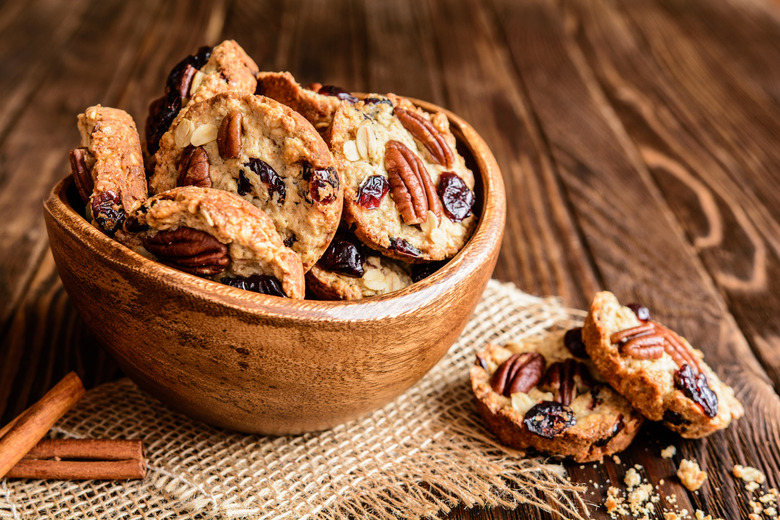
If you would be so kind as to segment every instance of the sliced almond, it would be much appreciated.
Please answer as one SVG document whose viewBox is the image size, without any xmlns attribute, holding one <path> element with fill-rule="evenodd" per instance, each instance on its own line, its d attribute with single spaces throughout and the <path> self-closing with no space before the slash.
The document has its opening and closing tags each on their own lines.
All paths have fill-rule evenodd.
<svg viewBox="0 0 780 520">
<path fill-rule="evenodd" d="M 191 120 L 186 119 L 181 120 L 174 133 L 175 143 L 178 148 L 184 148 L 189 145 L 194 131 L 194 125 Z"/>
<path fill-rule="evenodd" d="M 205 74 L 199 71 L 194 74 L 192 81 L 189 92 L 189 97 L 192 97 L 200 88 L 205 77 Z"/>
<path fill-rule="evenodd" d="M 194 146 L 201 146 L 205 144 L 217 140 L 218 130 L 216 125 L 209 123 L 207 123 L 196 128 L 193 132 L 191 138 L 191 144 Z"/>
<path fill-rule="evenodd" d="M 359 161 L 361 158 L 355 141 L 351 140 L 344 143 L 343 152 L 347 160 L 354 162 Z"/>
<path fill-rule="evenodd" d="M 364 274 L 362 278 L 363 284 L 369 289 L 376 291 L 387 291 L 387 282 L 384 276 L 380 270 L 374 269 L 368 269 Z"/>
<path fill-rule="evenodd" d="M 376 154 L 376 138 L 372 129 L 370 121 L 364 121 L 359 127 L 356 133 L 356 147 L 361 158 L 365 160 L 371 160 Z"/>
</svg>

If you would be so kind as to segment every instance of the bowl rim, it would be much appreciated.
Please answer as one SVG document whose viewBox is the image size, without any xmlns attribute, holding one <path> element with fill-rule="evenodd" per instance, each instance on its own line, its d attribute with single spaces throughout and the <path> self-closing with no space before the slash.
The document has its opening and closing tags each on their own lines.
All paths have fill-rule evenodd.
<svg viewBox="0 0 780 520">
<path fill-rule="evenodd" d="M 502 175 L 492 153 L 482 138 L 465 120 L 446 109 L 425 101 L 407 98 L 428 112 L 443 112 L 448 117 L 451 129 L 459 143 L 466 147 L 474 159 L 482 185 L 482 206 L 480 216 L 472 235 L 462 249 L 441 268 L 431 275 L 400 290 L 360 300 L 296 300 L 246 291 L 193 275 L 144 257 L 98 230 L 74 210 L 67 199 L 66 192 L 72 180 L 72 175 L 66 176 L 53 187 L 44 205 L 45 210 L 58 226 L 88 247 L 94 249 L 107 248 L 112 253 L 104 260 L 132 271 L 144 271 L 202 299 L 218 302 L 239 311 L 286 317 L 294 319 L 319 320 L 361 321 L 403 314 L 419 309 L 422 304 L 452 288 L 471 275 L 476 268 L 498 254 L 504 228 L 506 204 Z"/>
</svg>

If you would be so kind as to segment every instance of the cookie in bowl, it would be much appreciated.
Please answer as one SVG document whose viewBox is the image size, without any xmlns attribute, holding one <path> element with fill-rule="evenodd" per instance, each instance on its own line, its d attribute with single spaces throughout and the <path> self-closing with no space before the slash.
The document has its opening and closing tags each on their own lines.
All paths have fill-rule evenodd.
<svg viewBox="0 0 780 520">
<path fill-rule="evenodd" d="M 86 204 L 87 219 L 110 236 L 120 231 L 125 218 L 134 212 L 147 197 L 147 184 L 144 172 L 141 145 L 136 126 L 131 116 L 122 110 L 98 105 L 88 108 L 78 116 L 78 128 L 81 135 L 81 146 L 70 151 L 69 158 L 75 185 L 82 200 Z"/>
<path fill-rule="evenodd" d="M 412 285 L 411 266 L 400 261 L 388 258 L 366 247 L 347 229 L 340 229 L 319 261 L 306 275 L 307 288 L 317 297 L 326 300 L 356 300 L 389 293 Z"/>
<path fill-rule="evenodd" d="M 234 40 L 226 40 L 214 47 L 204 46 L 195 53 L 184 58 L 172 69 L 167 78 L 165 88 L 165 94 L 150 104 L 145 130 L 147 152 L 152 155 L 158 150 L 160 140 L 182 109 L 192 102 L 198 102 L 225 91 L 236 91 L 251 94 L 257 89 L 255 75 L 258 70 L 257 65 Z"/>
<path fill-rule="evenodd" d="M 720 380 L 704 361 L 702 352 L 692 347 L 686 339 L 652 319 L 647 307 L 635 304 L 623 307 L 613 293 L 605 291 L 595 295 L 583 329 L 583 337 L 588 353 L 609 384 L 628 399 L 637 410 L 650 420 L 659 421 L 685 438 L 700 438 L 727 427 L 731 421 L 741 417 L 744 411 L 731 388 Z"/>
<path fill-rule="evenodd" d="M 252 204 L 233 194 L 219 190 L 190 186 L 172 189 L 149 198 L 127 222 L 125 226 L 143 248 L 139 252 L 188 273 L 209 278 L 230 286 L 262 293 L 299 299 L 305 296 L 305 285 L 300 257 L 283 244 L 269 217 Z"/>
<path fill-rule="evenodd" d="M 578 462 L 596 461 L 626 448 L 632 441 L 644 420 L 623 397 L 606 385 L 585 354 L 579 329 L 551 332 L 544 336 L 502 346 L 489 345 L 477 355 L 477 361 L 470 371 L 471 383 L 478 409 L 487 426 L 504 444 L 520 449 L 533 448 L 541 452 L 560 457 L 568 457 Z"/>
<path fill-rule="evenodd" d="M 158 194 L 177 186 L 191 185 L 218 189 L 237 194 L 261 209 L 270 217 L 283 241 L 301 256 L 304 272 L 309 270 L 325 251 L 339 225 L 342 207 L 343 190 L 332 156 L 324 141 L 308 121 L 287 106 L 266 97 L 227 91 L 189 106 L 176 120 L 160 141 L 160 147 L 154 159 L 155 169 L 149 181 L 150 193 Z"/>
<path fill-rule="evenodd" d="M 477 223 L 472 210 L 474 199 L 474 176 L 459 153 L 445 113 L 439 112 L 430 113 L 418 108 L 408 100 L 394 95 L 383 96 L 371 94 L 354 104 L 342 103 L 336 112 L 326 138 L 337 162 L 344 184 L 344 220 L 355 228 L 355 233 L 362 242 L 386 256 L 407 262 L 436 261 L 451 258 L 463 247 Z"/>
</svg>

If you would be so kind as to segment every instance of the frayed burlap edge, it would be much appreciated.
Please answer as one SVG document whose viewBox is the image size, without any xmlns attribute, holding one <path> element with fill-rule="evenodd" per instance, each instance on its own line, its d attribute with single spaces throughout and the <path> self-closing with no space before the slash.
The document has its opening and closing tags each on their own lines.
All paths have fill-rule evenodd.
<svg viewBox="0 0 780 520">
<path fill-rule="evenodd" d="M 126 379 L 95 388 L 53 429 L 54 436 L 70 438 L 139 438 L 145 441 L 149 471 L 145 480 L 131 482 L 0 480 L 0 518 L 102 518 L 123 519 L 236 518 L 259 519 L 415 519 L 437 516 L 459 503 L 467 506 L 501 506 L 512 508 L 524 503 L 572 519 L 588 513 L 577 489 L 566 477 L 564 466 L 538 458 L 526 458 L 522 452 L 501 446 L 483 426 L 474 406 L 468 376 L 476 351 L 490 341 L 499 343 L 536 335 L 552 329 L 568 328 L 582 321 L 584 313 L 563 308 L 556 300 L 531 297 L 512 285 L 491 281 L 463 334 L 441 362 L 414 387 L 385 408 L 329 431 L 297 436 L 270 437 L 246 435 L 219 430 L 172 412 Z"/>
</svg>

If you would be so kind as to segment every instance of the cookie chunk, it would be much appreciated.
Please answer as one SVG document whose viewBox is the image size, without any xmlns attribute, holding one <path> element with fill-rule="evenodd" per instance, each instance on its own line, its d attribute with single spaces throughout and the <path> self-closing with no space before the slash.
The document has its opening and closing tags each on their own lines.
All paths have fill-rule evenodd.
<svg viewBox="0 0 780 520">
<path fill-rule="evenodd" d="M 305 271 L 309 270 L 325 251 L 339 225 L 343 195 L 341 183 L 332 156 L 323 140 L 309 122 L 290 108 L 266 97 L 228 91 L 186 108 L 162 138 L 155 159 L 156 166 L 149 184 L 152 193 L 160 193 L 177 186 L 192 185 L 215 188 L 235 193 L 254 204 L 268 215 L 285 243 L 300 254 Z"/>
<path fill-rule="evenodd" d="M 201 47 L 195 54 L 187 56 L 172 69 L 166 81 L 165 94 L 150 104 L 145 131 L 147 152 L 152 155 L 157 151 L 160 139 L 170 126 L 180 111 L 190 103 L 196 103 L 222 92 L 233 91 L 252 93 L 257 89 L 255 75 L 259 69 L 255 63 L 235 41 L 227 40 L 214 47 Z"/>
<path fill-rule="evenodd" d="M 411 285 L 410 265 L 384 257 L 361 244 L 353 234 L 346 230 L 340 230 L 316 265 L 306 275 L 307 287 L 317 297 L 328 300 L 354 300 L 389 293 Z"/>
<path fill-rule="evenodd" d="M 392 95 L 386 97 L 372 94 L 355 104 L 343 103 L 337 110 L 327 137 L 343 178 L 345 192 L 344 219 L 355 226 L 355 233 L 362 242 L 387 256 L 408 262 L 442 260 L 454 256 L 466 243 L 476 224 L 476 218 L 471 211 L 474 200 L 474 176 L 456 150 L 456 144 L 445 113 L 430 114 L 417 108 L 408 100 Z"/>
<path fill-rule="evenodd" d="M 572 342 L 572 335 L 579 337 L 579 328 L 566 333 L 562 331 L 550 333 L 543 337 L 503 346 L 489 345 L 477 355 L 477 362 L 470 372 L 472 388 L 475 395 L 478 409 L 490 430 L 494 432 L 504 444 L 520 449 L 531 448 L 553 455 L 571 458 L 579 462 L 595 461 L 624 449 L 631 443 L 643 420 L 624 398 L 605 384 L 589 360 L 575 357 L 564 341 Z"/>
<path fill-rule="evenodd" d="M 634 309 L 621 305 L 611 292 L 600 292 L 595 296 L 583 329 L 583 336 L 588 353 L 609 384 L 628 399 L 636 409 L 649 419 L 662 422 L 669 428 L 686 438 L 698 438 L 727 427 L 732 420 L 741 417 L 744 412 L 732 389 L 721 381 L 703 361 L 703 354 L 691 346 L 687 340 L 659 323 L 652 320 L 646 306 L 632 305 Z"/>
<path fill-rule="evenodd" d="M 75 184 L 82 199 L 86 205 L 87 216 L 95 226 L 112 235 L 120 229 L 126 217 L 134 212 L 148 196 L 140 141 L 135 124 L 131 116 L 122 110 L 97 105 L 88 108 L 78 116 L 78 126 L 81 136 L 81 146 L 70 151 L 70 162 Z"/>
<path fill-rule="evenodd" d="M 321 133 L 325 132 L 332 122 L 335 112 L 342 102 L 354 104 L 359 100 L 341 88 L 327 85 L 315 84 L 305 88 L 298 84 L 290 72 L 260 72 L 257 76 L 257 94 L 265 95 L 282 103 L 303 115 Z"/>
<path fill-rule="evenodd" d="M 188 186 L 173 189 L 149 198 L 126 225 L 127 230 L 134 233 L 146 252 L 163 263 L 195 275 L 207 277 L 231 286 L 263 293 L 304 299 L 305 286 L 301 261 L 297 254 L 283 244 L 269 217 L 256 207 L 238 196 L 221 190 Z"/>
</svg>

